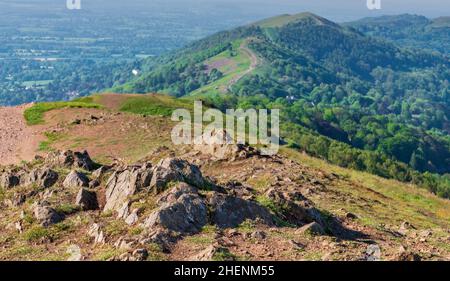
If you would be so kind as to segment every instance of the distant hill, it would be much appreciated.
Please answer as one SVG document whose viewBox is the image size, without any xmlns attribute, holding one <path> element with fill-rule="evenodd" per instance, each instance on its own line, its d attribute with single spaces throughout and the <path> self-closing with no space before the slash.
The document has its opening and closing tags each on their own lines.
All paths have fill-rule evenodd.
<svg viewBox="0 0 450 281">
<path fill-rule="evenodd" d="M 449 54 L 450 50 L 450 17 L 442 17 L 434 19 L 429 19 L 423 16 L 405 14 L 396 16 L 385 16 L 374 18 L 367 18 L 357 21 L 344 24 L 352 27 L 365 34 L 380 37 L 394 41 L 402 46 L 409 47 L 421 48 L 440 51 L 445 54 Z"/>
</svg>

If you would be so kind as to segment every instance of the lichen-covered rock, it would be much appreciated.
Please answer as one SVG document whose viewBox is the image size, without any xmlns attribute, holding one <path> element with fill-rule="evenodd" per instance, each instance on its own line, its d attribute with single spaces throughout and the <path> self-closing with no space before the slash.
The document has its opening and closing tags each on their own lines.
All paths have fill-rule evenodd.
<svg viewBox="0 0 450 281">
<path fill-rule="evenodd" d="M 213 193 L 215 194 L 210 198 L 209 202 L 212 212 L 211 218 L 213 223 L 222 228 L 227 228 L 236 227 L 246 220 L 257 220 L 268 225 L 273 225 L 273 218 L 270 212 L 264 207 L 252 201 L 245 200 L 241 198 L 217 193 Z"/>
<path fill-rule="evenodd" d="M 112 176 L 109 179 L 106 185 L 106 203 L 104 207 L 104 211 L 108 211 L 112 210 L 117 211 L 129 200 L 129 197 L 133 195 L 143 188 L 148 187 L 151 177 L 153 173 L 152 171 L 151 164 L 146 164 L 143 166 L 134 166 L 128 167 L 124 170 L 114 172 Z"/>
<path fill-rule="evenodd" d="M 185 160 L 177 158 L 167 158 L 160 161 L 153 171 L 153 175 L 150 184 L 150 188 L 154 190 L 157 194 L 158 193 L 162 192 L 169 182 L 185 182 L 189 184 L 200 188 L 204 186 L 206 182 L 205 181 L 199 168 L 195 165 L 191 164 Z"/>
<path fill-rule="evenodd" d="M 48 168 L 42 168 L 38 169 L 35 169 L 21 177 L 21 185 L 29 186 L 34 184 L 38 186 L 39 187 L 48 188 L 52 186 L 57 182 L 59 177 L 58 175 L 59 174 L 54 171 Z"/>
<path fill-rule="evenodd" d="M 46 204 L 38 204 L 34 209 L 34 215 L 35 217 L 42 226 L 47 227 L 51 225 L 55 224 L 64 220 L 64 216 L 63 215 L 58 213 L 57 211 Z"/>
<path fill-rule="evenodd" d="M 148 217 L 144 223 L 144 226 L 148 228 L 162 227 L 169 230 L 181 233 L 198 233 L 207 222 L 207 207 L 195 188 L 184 183 L 180 183 L 167 193 L 160 202 L 161 206 Z"/>
<path fill-rule="evenodd" d="M 88 187 L 89 185 L 89 180 L 86 175 L 80 172 L 73 170 L 75 171 L 71 171 L 66 177 L 63 183 L 63 185 L 65 188 L 76 187 Z"/>
<path fill-rule="evenodd" d="M 76 197 L 75 204 L 75 205 L 79 206 L 82 210 L 94 210 L 98 209 L 98 202 L 96 193 L 85 188 L 81 188 Z"/>
</svg>

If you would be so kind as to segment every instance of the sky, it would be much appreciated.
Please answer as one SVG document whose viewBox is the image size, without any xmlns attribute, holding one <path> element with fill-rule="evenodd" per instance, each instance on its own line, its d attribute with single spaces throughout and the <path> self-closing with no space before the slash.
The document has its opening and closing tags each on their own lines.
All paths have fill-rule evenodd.
<svg viewBox="0 0 450 281">
<path fill-rule="evenodd" d="M 179 8 L 181 7 L 192 10 L 198 9 L 202 11 L 210 11 L 243 14 L 242 21 L 249 21 L 256 20 L 284 13 L 295 13 L 307 11 L 312 12 L 338 22 L 342 22 L 359 19 L 365 17 L 392 14 L 400 14 L 407 13 L 424 15 L 431 18 L 442 16 L 450 16 L 450 0 L 372 0 L 381 2 L 381 10 L 369 10 L 367 7 L 367 0 L 125 0 L 80 0 L 84 9 L 100 9 L 103 7 L 111 6 L 119 7 L 125 12 L 127 7 L 134 7 L 138 6 L 142 9 L 146 10 L 155 10 L 173 7 Z M 34 9 L 35 5 L 65 8 L 65 4 L 66 0 L 0 0 L 0 9 L 6 10 L 7 4 L 14 9 Z"/>
</svg>

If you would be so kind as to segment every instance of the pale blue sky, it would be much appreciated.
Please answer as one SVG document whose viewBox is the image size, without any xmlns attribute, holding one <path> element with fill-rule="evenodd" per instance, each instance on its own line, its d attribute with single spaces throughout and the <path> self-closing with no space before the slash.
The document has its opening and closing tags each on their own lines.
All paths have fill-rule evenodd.
<svg viewBox="0 0 450 281">
<path fill-rule="evenodd" d="M 407 13 L 424 15 L 431 18 L 442 16 L 450 16 L 450 0 L 381 0 L 381 10 L 369 10 L 366 5 L 368 0 L 125 0 L 81 0 L 85 10 L 97 10 L 107 6 L 112 6 L 119 7 L 120 11 L 126 12 L 127 7 L 134 7 L 139 6 L 140 9 L 153 11 L 161 9 L 165 10 L 175 6 L 176 9 L 185 8 L 190 10 L 197 9 L 202 11 L 209 10 L 213 13 L 219 14 L 223 12 L 229 13 L 244 14 L 243 20 L 254 20 L 268 17 L 284 13 L 293 13 L 309 11 L 339 22 L 358 19 L 363 17 L 384 15 L 389 14 L 400 14 Z M 48 6 L 48 12 L 53 8 L 64 9 L 66 0 L 0 0 L 0 13 L 8 8 L 24 10 L 36 10 L 38 5 L 42 8 Z"/>
</svg>

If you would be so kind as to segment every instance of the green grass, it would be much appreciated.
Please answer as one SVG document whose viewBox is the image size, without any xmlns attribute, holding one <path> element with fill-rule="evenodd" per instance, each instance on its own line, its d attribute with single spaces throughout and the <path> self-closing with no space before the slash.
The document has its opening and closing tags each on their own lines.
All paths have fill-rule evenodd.
<svg viewBox="0 0 450 281">
<path fill-rule="evenodd" d="M 121 106 L 119 110 L 124 112 L 128 112 L 136 114 L 146 115 L 153 116 L 171 116 L 173 111 L 180 108 L 184 108 L 189 109 L 193 107 L 193 104 L 187 100 L 180 99 L 176 99 L 172 97 L 165 95 L 146 95 L 148 96 L 136 97 L 131 97 L 127 98 Z"/>
<path fill-rule="evenodd" d="M 42 239 L 46 239 L 45 240 L 52 238 L 52 234 L 50 230 L 41 226 L 34 226 L 26 232 L 24 234 L 25 241 L 26 240 L 30 242 L 37 241 Z"/>
<path fill-rule="evenodd" d="M 52 102 L 38 103 L 29 108 L 24 111 L 24 117 L 28 125 L 36 125 L 44 123 L 44 113 L 52 110 L 66 108 L 101 108 L 101 105 L 96 104 L 87 102 L 68 101 L 70 102 Z"/>
<path fill-rule="evenodd" d="M 62 136 L 60 133 L 52 132 L 45 132 L 44 134 L 47 138 L 47 140 L 40 142 L 39 147 L 39 151 L 51 151 L 53 150 L 51 146 L 54 143 L 62 138 Z"/>
<path fill-rule="evenodd" d="M 81 209 L 77 206 L 72 204 L 62 204 L 55 208 L 58 213 L 64 213 L 62 214 L 69 215 L 77 212 Z"/>
</svg>

